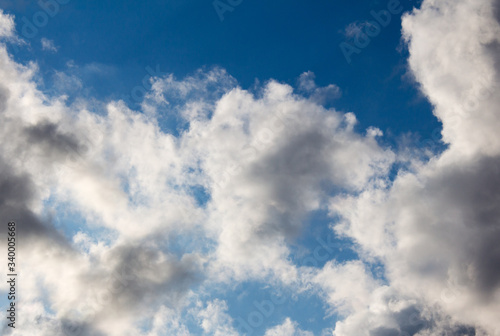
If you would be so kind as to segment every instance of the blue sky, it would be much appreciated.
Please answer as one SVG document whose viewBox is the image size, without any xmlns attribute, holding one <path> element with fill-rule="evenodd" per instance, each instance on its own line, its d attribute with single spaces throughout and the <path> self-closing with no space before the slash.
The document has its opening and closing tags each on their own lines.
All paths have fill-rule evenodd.
<svg viewBox="0 0 500 336">
<path fill-rule="evenodd" d="M 372 20 L 371 10 L 378 12 L 387 8 L 387 1 L 361 1 L 354 6 L 346 1 L 284 2 L 243 1 L 231 11 L 224 12 L 221 23 L 212 2 L 206 1 L 151 1 L 145 2 L 119 1 L 70 1 L 60 7 L 59 12 L 41 28 L 31 44 L 32 51 L 22 50 L 19 61 L 27 61 L 36 57 L 45 76 L 50 77 L 52 71 L 66 71 L 66 64 L 71 61 L 80 68 L 97 63 L 109 72 L 105 74 L 86 72 L 84 76 L 85 87 L 92 90 L 93 95 L 106 99 L 130 95 L 133 88 L 141 83 L 144 76 L 148 75 L 147 67 L 182 78 L 200 68 L 218 66 L 227 70 L 243 88 L 251 88 L 256 81 L 265 82 L 271 78 L 294 85 L 299 75 L 307 71 L 315 73 L 318 85 L 323 86 L 334 83 L 342 89 L 342 97 L 334 103 L 337 109 L 356 112 L 362 128 L 374 125 L 396 136 L 405 132 L 419 132 L 425 139 L 439 125 L 433 116 L 429 105 L 416 88 L 408 72 L 405 58 L 407 51 L 401 41 L 400 14 L 392 16 L 391 22 L 358 54 L 352 54 L 352 63 L 348 64 L 339 45 L 348 40 L 344 33 L 349 24 Z M 33 15 L 41 10 L 39 5 L 31 3 L 26 5 L 13 5 L 11 12 L 16 15 L 17 27 L 24 27 L 23 16 L 33 21 Z M 57 53 L 41 52 L 38 39 L 42 36 L 54 41 L 59 48 Z M 402 1 L 401 5 L 405 12 L 417 5 L 416 1 Z"/>
<path fill-rule="evenodd" d="M 500 152 L 498 108 L 500 1 L 448 0 L 279 1 L 221 0 L 160 1 L 0 0 L 0 194 L 0 219 L 15 218 L 19 226 L 19 312 L 16 329 L 3 321 L 1 333 L 6 335 L 277 336 L 351 336 L 498 335 L 500 328 L 495 313 L 499 307 L 500 287 L 498 239 L 498 171 Z M 6 285 L 0 286 L 0 305 L 7 308 Z"/>
</svg>

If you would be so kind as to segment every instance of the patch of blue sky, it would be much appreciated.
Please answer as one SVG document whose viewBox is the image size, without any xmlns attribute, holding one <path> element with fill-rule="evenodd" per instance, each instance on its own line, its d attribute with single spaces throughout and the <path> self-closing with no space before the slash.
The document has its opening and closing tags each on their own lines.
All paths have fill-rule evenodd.
<svg viewBox="0 0 500 336">
<path fill-rule="evenodd" d="M 46 313 L 52 316 L 54 316 L 56 315 L 56 311 L 53 309 L 52 308 L 50 304 L 47 304 L 50 302 L 49 297 L 50 294 L 49 294 L 48 290 L 41 285 L 40 285 L 41 301 L 42 304 Z M 20 296 L 21 301 L 22 300 L 22 296 Z M 41 282 L 40 279 L 39 282 Z"/>
<path fill-rule="evenodd" d="M 197 206 L 204 208 L 206 207 L 207 203 L 211 200 L 211 196 L 210 193 L 207 189 L 207 188 L 201 185 L 194 185 L 189 187 L 190 195 L 196 200 L 197 204 Z"/>
<path fill-rule="evenodd" d="M 233 327 L 242 335 L 252 336 L 253 335 L 263 335 L 267 329 L 283 323 L 287 317 L 298 323 L 302 329 L 313 331 L 316 334 L 320 334 L 321 330 L 330 327 L 335 323 L 336 316 L 326 316 L 325 313 L 323 300 L 315 294 L 308 293 L 296 294 L 292 295 L 289 290 L 271 286 L 258 282 L 247 282 L 241 283 L 234 287 L 221 289 L 211 293 L 215 297 L 222 300 L 225 300 L 228 306 L 228 314 L 234 319 Z"/>
<path fill-rule="evenodd" d="M 391 23 L 358 54 L 349 65 L 338 45 L 348 40 L 344 31 L 351 23 L 372 20 L 371 11 L 384 10 L 389 1 L 361 1 L 355 7 L 345 2 L 321 1 L 317 2 L 281 1 L 270 3 L 244 1 L 221 22 L 211 2 L 195 1 L 183 4 L 176 1 L 150 1 L 146 2 L 120 1 L 103 2 L 91 0 L 87 1 L 70 1 L 31 38 L 25 38 L 31 45 L 16 53 L 16 58 L 25 62 L 36 59 L 45 77 L 52 76 L 51 70 L 65 71 L 69 62 L 81 69 L 89 69 L 82 80 L 83 87 L 90 88 L 97 99 L 119 98 L 130 94 L 134 87 L 141 86 L 148 67 L 155 70 L 158 66 L 162 73 L 172 73 L 178 78 L 195 73 L 197 69 L 215 66 L 223 67 L 245 88 L 251 87 L 257 79 L 261 84 L 271 78 L 295 85 L 298 76 L 305 71 L 314 71 L 319 87 L 334 83 L 342 89 L 342 96 L 333 104 L 338 110 L 354 112 L 358 117 L 360 131 L 372 125 L 381 128 L 389 139 L 411 130 L 427 138 L 439 124 L 430 112 L 432 108 L 407 75 L 406 50 L 400 48 L 400 15 L 393 17 Z M 29 20 L 41 9 L 35 2 L 21 7 L 14 6 L 6 11 L 16 14 L 17 31 L 22 31 L 25 17 Z M 43 52 L 40 40 L 43 36 L 59 46 L 58 52 Z M 405 11 L 419 5 L 419 1 L 400 0 Z M 169 129 L 176 130 L 175 119 Z M 100 72 L 90 71 L 100 67 Z"/>
<path fill-rule="evenodd" d="M 351 239 L 336 235 L 332 227 L 338 219 L 330 216 L 326 210 L 317 210 L 309 214 L 308 218 L 304 221 L 305 227 L 301 236 L 296 240 L 290 244 L 291 253 L 290 257 L 293 263 L 298 267 L 304 267 L 323 268 L 326 263 L 330 261 L 339 264 L 361 259 L 357 249 Z M 371 274 L 373 278 L 383 284 L 387 284 L 388 282 L 386 277 L 384 264 L 379 260 L 371 260 L 369 261 L 364 261 L 366 268 Z"/>
<path fill-rule="evenodd" d="M 163 133 L 172 135 L 175 137 L 180 137 L 182 133 L 189 129 L 189 124 L 184 120 L 176 113 L 172 113 L 168 111 L 163 111 L 162 112 L 160 108 L 160 112 L 157 117 L 158 119 L 158 124 L 160 129 Z"/>
<path fill-rule="evenodd" d="M 412 162 L 418 160 L 422 162 L 427 162 L 432 158 L 438 156 L 448 148 L 448 145 L 442 141 L 441 131 L 442 127 L 439 126 L 432 131 L 430 135 L 426 138 L 419 134 L 411 133 L 406 134 L 395 139 L 395 142 L 392 144 L 399 153 L 412 153 L 406 156 L 409 160 L 399 160 L 393 163 L 387 176 L 386 180 L 390 183 L 387 185 L 388 189 L 399 174 L 403 174 L 414 169 Z M 381 146 L 387 145 L 387 141 L 382 140 Z M 404 155 L 400 155 L 400 158 L 404 158 Z"/>
<path fill-rule="evenodd" d="M 216 247 L 216 243 L 204 237 L 203 232 L 197 232 L 191 231 L 187 233 L 174 232 L 167 236 L 162 236 L 160 241 L 157 242 L 159 246 L 158 246 L 165 254 L 172 254 L 179 258 L 180 258 L 187 253 L 195 253 L 208 254 L 214 251 Z"/>
<path fill-rule="evenodd" d="M 290 244 L 291 250 L 291 260 L 297 267 L 304 266 L 321 268 L 329 261 L 334 260 L 339 263 L 358 259 L 357 253 L 353 250 L 352 242 L 348 239 L 336 235 L 332 228 L 332 222 L 336 220 L 329 216 L 327 210 L 318 210 L 310 213 L 304 221 L 304 229 L 301 236 Z"/>
<path fill-rule="evenodd" d="M 112 230 L 89 223 L 87 219 L 76 209 L 70 204 L 65 202 L 61 203 L 52 197 L 44 201 L 44 206 L 42 216 L 46 221 L 50 223 L 71 242 L 74 236 L 80 232 L 92 237 L 99 237 L 99 240 L 105 243 L 111 243 L 116 238 L 115 234 Z"/>
<path fill-rule="evenodd" d="M 338 236 L 333 230 L 333 226 L 339 219 L 329 215 L 327 210 L 318 210 L 310 213 L 305 223 L 306 225 L 303 234 L 291 246 L 291 258 L 296 267 L 305 266 L 317 268 L 322 268 L 327 262 L 332 261 L 339 264 L 360 259 L 360 256 L 357 251 L 357 247 L 350 238 Z M 387 283 L 384 265 L 380 260 L 363 261 L 367 269 L 375 279 L 383 283 Z"/>
<path fill-rule="evenodd" d="M 2 312 L 2 315 L 0 316 L 4 316 L 7 309 L 9 309 L 10 305 L 10 304 L 12 301 L 8 299 L 8 296 L 9 290 L 6 291 L 0 290 L 0 308 Z M 9 321 L 4 318 L 1 322 L 0 327 L 3 331 L 4 326 L 6 326 Z"/>
</svg>

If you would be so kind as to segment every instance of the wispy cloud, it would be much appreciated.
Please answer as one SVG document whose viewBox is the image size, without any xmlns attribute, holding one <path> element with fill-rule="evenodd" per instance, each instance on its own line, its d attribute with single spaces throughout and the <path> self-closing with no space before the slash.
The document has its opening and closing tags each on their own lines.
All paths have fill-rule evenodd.
<svg viewBox="0 0 500 336">
<path fill-rule="evenodd" d="M 57 52 L 58 48 L 55 46 L 54 41 L 44 38 L 41 39 L 42 49 L 44 50 L 52 52 Z"/>
</svg>

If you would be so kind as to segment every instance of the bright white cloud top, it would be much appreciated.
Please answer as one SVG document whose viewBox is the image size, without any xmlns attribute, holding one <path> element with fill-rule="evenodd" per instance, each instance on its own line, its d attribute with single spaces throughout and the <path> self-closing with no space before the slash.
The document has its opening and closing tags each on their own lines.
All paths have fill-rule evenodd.
<svg viewBox="0 0 500 336">
<path fill-rule="evenodd" d="M 408 155 L 408 149 L 392 150 L 381 145 L 382 132 L 374 126 L 360 133 L 355 128 L 356 116 L 320 105 L 341 95 L 338 86 L 317 87 L 312 72 L 301 75 L 298 89 L 270 80 L 255 93 L 241 89 L 229 74 L 217 68 L 179 80 L 170 75 L 155 78 L 139 112 L 131 110 L 120 100 L 106 103 L 80 99 L 68 104 L 65 96 L 47 96 L 37 88 L 37 64 L 17 64 L 6 51 L 5 43 L 18 43 L 12 16 L 0 14 L 0 101 L 0 219 L 14 219 L 20 224 L 20 262 L 22 266 L 22 309 L 16 330 L 4 326 L 4 335 L 197 335 L 189 325 L 196 324 L 203 335 L 241 335 L 226 302 L 217 297 L 215 289 L 255 281 L 292 294 L 318 296 L 324 301 L 324 314 L 338 314 L 338 322 L 322 332 L 326 335 L 346 336 L 433 335 L 500 335 L 500 138 L 498 134 L 500 127 L 500 2 L 491 0 L 425 0 L 420 8 L 404 15 L 402 35 L 408 46 L 410 69 L 443 125 L 442 136 L 448 148 L 425 161 Z M 293 241 L 307 230 L 305 219 L 311 212 L 328 209 L 332 234 L 350 240 L 360 259 L 342 262 L 330 259 L 322 268 L 299 265 L 291 258 Z M 308 336 L 313 334 L 288 317 L 266 331 L 265 336 Z M 64 210 L 79 219 L 61 231 L 55 228 L 48 214 Z M 159 111 L 166 109 L 179 120 L 177 136 L 161 127 Z M 383 266 L 384 276 L 377 276 L 370 267 Z M 46 49 L 56 51 L 53 42 L 46 40 Z M 3 280 L 0 288 L 4 293 L 8 287 Z"/>
</svg>

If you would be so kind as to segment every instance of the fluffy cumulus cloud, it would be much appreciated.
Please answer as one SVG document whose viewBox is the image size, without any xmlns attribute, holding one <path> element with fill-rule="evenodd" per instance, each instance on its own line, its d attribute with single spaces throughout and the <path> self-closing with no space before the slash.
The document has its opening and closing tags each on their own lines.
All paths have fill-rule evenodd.
<svg viewBox="0 0 500 336">
<path fill-rule="evenodd" d="M 343 321 L 337 324 L 336 335 L 436 335 L 441 334 L 464 335 L 495 335 L 500 333 L 497 313 L 500 309 L 499 245 L 500 231 L 498 204 L 500 190 L 499 149 L 498 127 L 500 122 L 498 89 L 499 79 L 499 1 L 434 1 L 425 1 L 419 9 L 407 14 L 403 20 L 403 34 L 410 52 L 409 65 L 422 90 L 433 104 L 435 113 L 443 125 L 443 141 L 449 145 L 444 152 L 425 163 L 415 162 L 411 169 L 399 172 L 390 187 L 369 186 L 359 195 L 336 196 L 330 203 L 331 213 L 341 214 L 342 219 L 334 228 L 338 233 L 351 237 L 357 242 L 365 260 L 376 260 L 384 264 L 388 286 L 373 290 L 374 297 L 361 308 L 357 308 Z M 400 312 L 413 311 L 413 318 L 406 318 Z M 334 284 L 334 293 L 343 293 L 341 286 Z"/>
<path fill-rule="evenodd" d="M 239 334 L 236 331 L 232 326 L 232 319 L 227 313 L 227 304 L 223 301 L 215 300 L 208 303 L 206 307 L 198 312 L 197 315 L 201 326 L 203 330 L 205 335 L 224 336 L 235 336 Z"/>
<path fill-rule="evenodd" d="M 207 228 L 218 243 L 216 253 L 217 260 L 213 265 L 218 274 L 236 278 L 249 277 L 260 278 L 269 273 L 281 274 L 283 282 L 295 278 L 295 269 L 285 260 L 288 254 L 287 241 L 298 235 L 302 228 L 302 218 L 309 212 L 320 208 L 329 192 L 327 183 L 353 191 L 357 190 L 372 177 L 386 172 L 392 161 L 392 153 L 382 150 L 377 144 L 371 132 L 364 136 L 358 135 L 352 131 L 355 120 L 353 114 L 343 115 L 332 110 L 326 110 L 313 102 L 293 95 L 290 87 L 272 81 L 265 86 L 259 98 L 243 90 L 235 88 L 220 99 L 211 118 L 197 116 L 190 120 L 190 128 L 183 138 L 183 153 L 196 151 L 200 170 L 204 172 L 205 184 L 211 193 L 211 200 L 207 208 Z"/>
<path fill-rule="evenodd" d="M 3 10 L 0 10 L 0 37 L 2 38 L 11 37 L 13 36 L 14 28 L 14 21 L 12 16 L 5 14 L 4 14 Z"/>
<path fill-rule="evenodd" d="M 77 99 L 69 104 L 66 95 L 50 96 L 40 91 L 35 82 L 38 69 L 34 62 L 24 66 L 13 61 L 3 45 L 0 49 L 1 145 L 2 188 L 1 217 L 18 221 L 23 244 L 19 244 L 24 266 L 31 271 L 23 279 L 24 305 L 32 314 L 23 315 L 19 322 L 25 330 L 39 330 L 38 334 L 123 335 L 154 334 L 164 326 L 187 333 L 180 316 L 195 311 L 205 287 L 233 281 L 267 281 L 290 285 L 299 279 L 297 267 L 290 261 L 289 243 L 304 229 L 302 219 L 310 212 L 324 207 L 333 187 L 357 192 L 371 179 L 387 173 L 395 155 L 376 144 L 377 131 L 371 129 L 364 134 L 354 132 L 355 116 L 324 108 L 314 99 L 294 94 L 292 87 L 271 81 L 254 94 L 240 88 L 224 70 L 216 69 L 179 80 L 170 75 L 156 78 L 142 105 L 143 112 L 133 111 L 120 101 L 103 104 Z M 204 334 L 227 335 L 236 333 L 223 301 L 211 300 L 189 318 L 199 322 Z M 174 131 L 165 130 L 161 122 L 165 110 L 178 118 L 180 127 Z M 70 212 L 57 229 L 51 212 Z M 2 15 L 4 31 L 12 31 L 12 18 Z"/>
<path fill-rule="evenodd" d="M 322 297 L 326 315 L 337 315 L 339 321 L 323 333 L 340 336 L 439 335 L 500 335 L 497 313 L 500 309 L 500 216 L 498 205 L 500 198 L 499 81 L 500 1 L 428 0 L 403 18 L 403 37 L 409 47 L 409 67 L 441 122 L 446 150 L 426 161 L 413 159 L 393 176 L 391 167 L 406 156 L 378 144 L 382 132 L 376 128 L 356 129 L 356 115 L 327 108 L 341 93 L 337 86 L 318 87 L 311 72 L 300 75 L 297 88 L 271 80 L 253 91 L 244 90 L 222 69 L 203 70 L 181 80 L 169 75 L 154 77 L 138 112 L 130 109 L 122 100 L 105 103 L 45 94 L 36 86 L 37 64 L 20 65 L 8 54 L 5 45 L 0 46 L 0 218 L 18 222 L 23 270 L 23 313 L 19 317 L 20 329 L 3 328 L 2 333 L 13 335 L 238 335 L 227 302 L 210 294 L 213 287 L 254 281 Z M 319 210 L 328 210 L 335 235 L 350 239 L 360 258 L 342 263 L 332 259 L 319 269 L 294 264 L 291 247 L 305 229 L 307 215 Z M 265 335 L 313 336 L 288 317 L 265 331 Z M 0 11 L 0 38 L 15 40 L 13 18 Z M 67 212 L 63 224 L 56 225 L 52 213 Z M 8 289 L 3 281 L 0 290 Z"/>
</svg>

